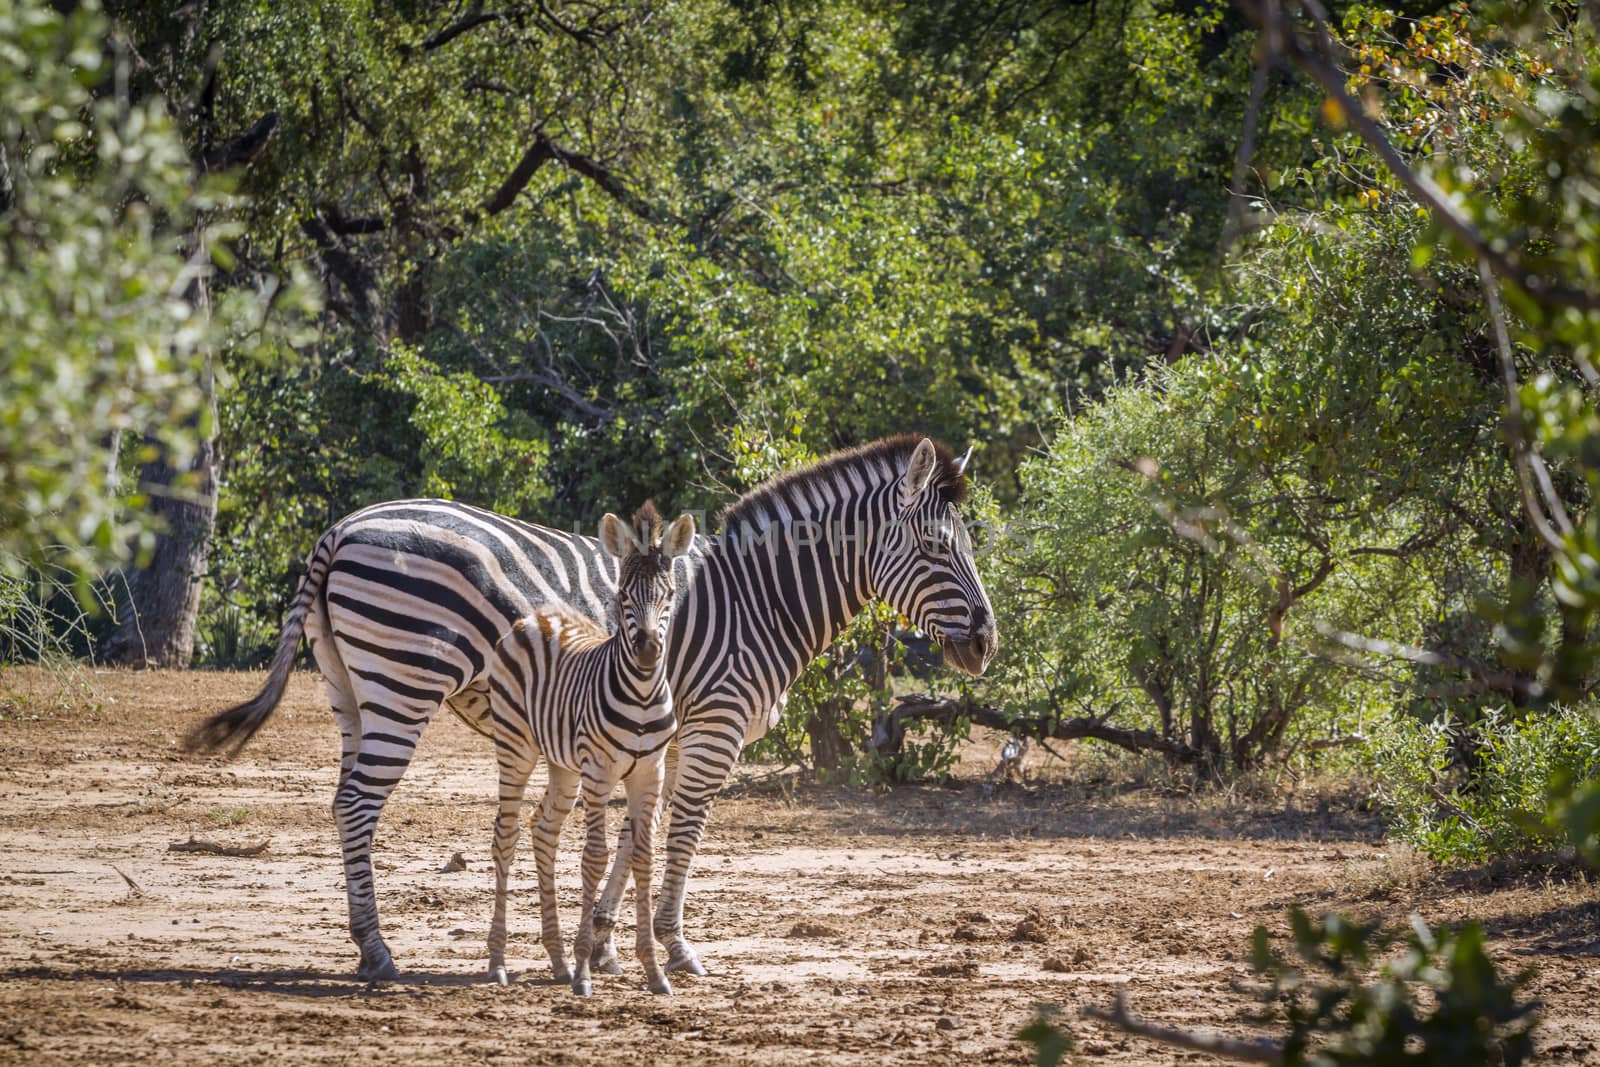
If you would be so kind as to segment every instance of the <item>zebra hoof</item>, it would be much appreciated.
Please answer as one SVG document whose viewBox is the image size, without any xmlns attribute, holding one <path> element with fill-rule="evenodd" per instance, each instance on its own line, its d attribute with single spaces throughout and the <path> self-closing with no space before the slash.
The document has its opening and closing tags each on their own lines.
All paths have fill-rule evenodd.
<svg viewBox="0 0 1600 1067">
<path fill-rule="evenodd" d="M 400 975 L 387 950 L 382 948 L 370 955 L 363 953 L 362 960 L 357 972 L 357 979 L 373 983 L 398 981 Z"/>
<path fill-rule="evenodd" d="M 591 964 L 592 970 L 597 973 L 609 975 L 621 975 L 623 970 L 616 956 L 612 955 L 604 958 L 593 960 Z"/>
<path fill-rule="evenodd" d="M 592 995 L 592 984 L 590 980 L 582 979 L 584 980 L 573 980 L 572 985 L 573 993 L 578 996 L 586 997 Z"/>
<path fill-rule="evenodd" d="M 503 986 L 509 986 L 509 981 L 508 972 L 504 966 L 492 968 L 489 974 L 489 981 Z"/>
<path fill-rule="evenodd" d="M 658 979 L 652 980 L 649 984 L 649 989 L 652 994 L 663 995 L 672 995 L 673 991 L 669 980 L 664 975 Z"/>
<path fill-rule="evenodd" d="M 563 965 L 563 966 L 552 968 L 552 977 L 555 982 L 563 984 L 569 983 L 573 980 L 573 975 L 570 969 Z"/>
<path fill-rule="evenodd" d="M 692 950 L 684 948 L 681 954 L 676 952 L 672 953 L 666 969 L 669 972 L 680 972 L 695 976 L 706 976 L 706 971 Z"/>
</svg>

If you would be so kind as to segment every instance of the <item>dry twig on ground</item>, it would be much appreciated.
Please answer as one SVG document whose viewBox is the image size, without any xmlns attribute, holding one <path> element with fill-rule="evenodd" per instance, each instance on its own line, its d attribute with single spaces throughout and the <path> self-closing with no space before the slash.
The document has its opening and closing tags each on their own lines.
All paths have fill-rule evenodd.
<svg viewBox="0 0 1600 1067">
<path fill-rule="evenodd" d="M 234 857 L 254 857 L 267 853 L 270 841 L 264 840 L 254 846 L 228 846 L 207 840 L 191 838 L 187 841 L 169 844 L 168 852 L 201 853 Z"/>
</svg>

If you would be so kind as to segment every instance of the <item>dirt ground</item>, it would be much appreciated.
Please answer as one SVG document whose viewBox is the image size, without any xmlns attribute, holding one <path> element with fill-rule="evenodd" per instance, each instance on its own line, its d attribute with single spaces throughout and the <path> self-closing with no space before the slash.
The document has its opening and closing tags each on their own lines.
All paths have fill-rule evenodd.
<svg viewBox="0 0 1600 1067">
<path fill-rule="evenodd" d="M 328 809 L 338 743 L 315 675 L 297 675 L 277 716 L 235 763 L 182 757 L 176 740 L 193 718 L 248 695 L 258 674 L 0 671 L 0 1062 L 88 1064 L 147 1060 L 252 1064 L 367 1062 L 373 1052 L 417 1062 L 772 1064 L 1028 1064 L 1031 1051 L 1014 1037 L 1040 1003 L 1061 1005 L 1083 1063 L 1211 1062 L 1077 1019 L 1077 1009 L 1126 991 L 1133 1010 L 1162 1023 L 1250 1034 L 1248 936 L 1257 923 L 1281 930 L 1290 905 L 1402 920 L 1415 911 L 1434 923 L 1481 919 L 1503 964 L 1538 968 L 1532 991 L 1547 1005 L 1540 1046 L 1544 1062 L 1600 1062 L 1600 894 L 1579 876 L 1437 872 L 1385 846 L 1378 825 L 1351 796 L 1294 794 L 1246 802 L 1074 786 L 1030 753 L 1033 782 L 1019 786 L 983 782 L 987 749 L 966 760 L 968 779 L 949 788 L 903 788 L 888 794 L 797 786 L 795 779 L 754 767 L 720 800 L 692 876 L 687 929 L 711 972 L 706 978 L 675 976 L 676 996 L 650 997 L 631 958 L 631 905 L 619 930 L 627 974 L 598 980 L 587 1001 L 550 982 L 539 940 L 533 865 L 525 852 L 513 877 L 512 986 L 483 985 L 492 885 L 493 762 L 483 741 L 448 716 L 436 721 L 382 821 L 378 842 L 380 908 L 404 982 L 373 988 L 354 981 L 337 844 Z M 578 891 L 575 818 L 558 867 L 566 931 L 574 931 Z M 267 850 L 250 858 L 168 851 L 191 837 Z M 441 871 L 458 851 L 466 869 Z"/>
</svg>

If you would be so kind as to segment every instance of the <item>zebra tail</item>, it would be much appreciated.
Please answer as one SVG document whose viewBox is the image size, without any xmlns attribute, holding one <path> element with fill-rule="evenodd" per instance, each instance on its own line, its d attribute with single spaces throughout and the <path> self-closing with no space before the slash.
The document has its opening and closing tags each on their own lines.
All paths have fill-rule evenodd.
<svg viewBox="0 0 1600 1067">
<path fill-rule="evenodd" d="M 306 617 L 322 591 L 331 553 L 331 537 L 319 545 L 301 582 L 288 612 L 265 682 L 249 700 L 212 715 L 191 729 L 184 737 L 183 747 L 185 751 L 205 753 L 223 751 L 228 758 L 235 756 L 266 722 L 281 701 L 304 630 Z"/>
</svg>

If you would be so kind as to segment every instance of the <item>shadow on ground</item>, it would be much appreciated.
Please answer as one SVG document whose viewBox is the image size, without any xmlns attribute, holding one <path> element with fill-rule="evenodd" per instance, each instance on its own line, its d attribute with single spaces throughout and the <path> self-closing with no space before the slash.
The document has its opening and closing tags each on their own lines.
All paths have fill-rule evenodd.
<svg viewBox="0 0 1600 1067">
<path fill-rule="evenodd" d="M 1215 840 L 1284 841 L 1316 840 L 1321 842 L 1375 845 L 1383 840 L 1383 823 L 1362 795 L 1320 796 L 1300 808 L 1292 797 L 1270 801 L 1232 800 L 1217 794 L 1165 794 L 1152 788 L 1087 793 L 1081 786 L 954 781 L 942 786 L 907 784 L 879 794 L 863 788 L 807 784 L 803 779 L 770 780 L 734 785 L 726 795 L 732 798 L 777 798 L 810 810 L 829 832 L 905 838 L 969 835 L 1039 839 L 1197 838 Z"/>
<path fill-rule="evenodd" d="M 348 997 L 354 995 L 384 996 L 407 995 L 419 987 L 453 988 L 489 985 L 484 974 L 436 973 L 420 972 L 406 973 L 394 982 L 370 983 L 348 975 L 307 969 L 249 970 L 230 968 L 203 969 L 169 968 L 82 968 L 29 967 L 0 970 L 0 983 L 21 980 L 94 983 L 113 982 L 137 984 L 213 985 L 232 989 L 310 998 Z M 534 980 L 517 983 L 526 985 L 557 984 L 553 980 Z"/>
</svg>

